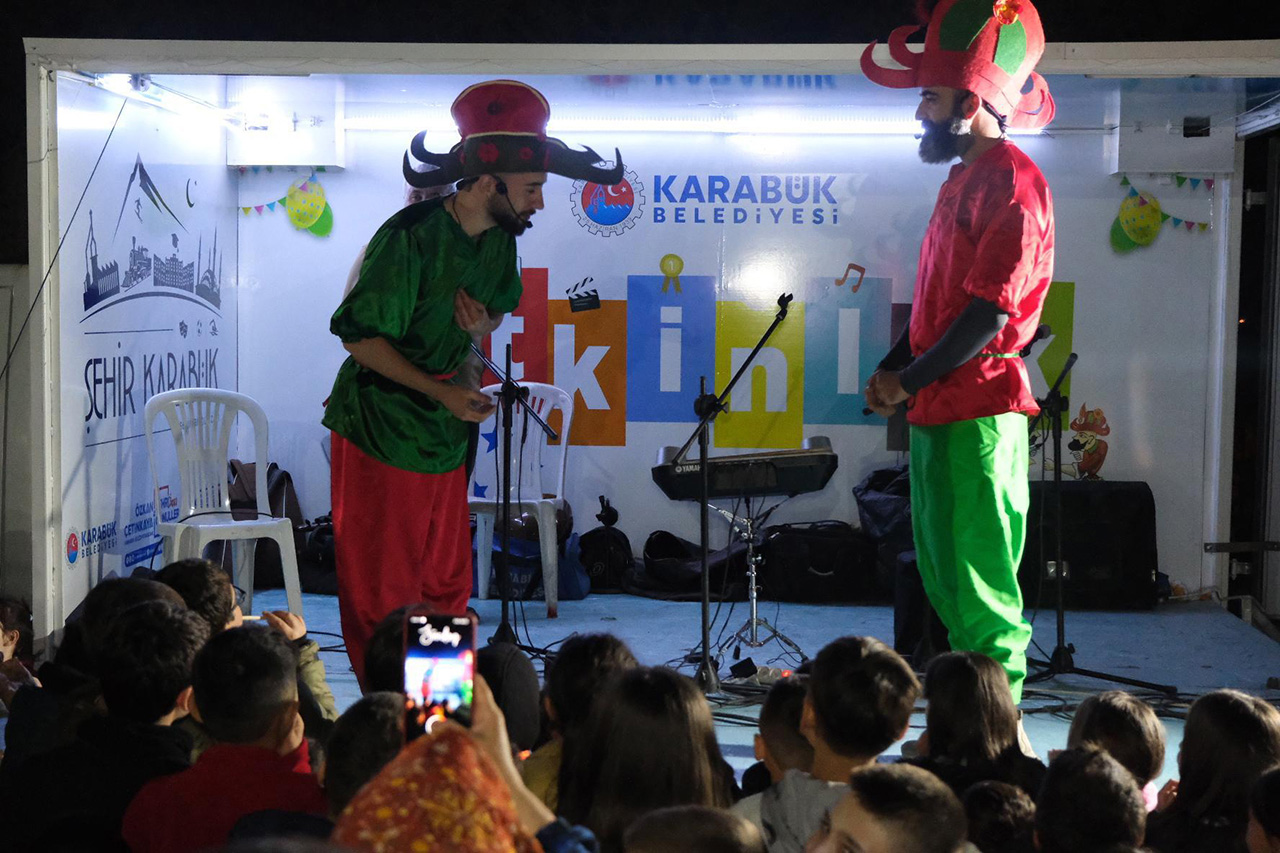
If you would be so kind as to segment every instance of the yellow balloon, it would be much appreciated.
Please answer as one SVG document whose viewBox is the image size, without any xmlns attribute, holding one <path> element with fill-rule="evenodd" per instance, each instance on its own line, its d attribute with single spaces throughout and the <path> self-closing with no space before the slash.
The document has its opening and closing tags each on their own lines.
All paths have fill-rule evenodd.
<svg viewBox="0 0 1280 853">
<path fill-rule="evenodd" d="M 303 229 L 311 227 L 319 220 L 327 204 L 324 190 L 318 182 L 307 178 L 295 182 L 290 187 L 285 198 L 285 206 L 288 217 L 296 228 Z"/>
<path fill-rule="evenodd" d="M 1156 198 L 1148 193 L 1142 192 L 1138 196 L 1127 196 L 1120 206 L 1119 221 L 1124 233 L 1135 243 L 1140 246 L 1150 245 L 1156 238 L 1163 223 L 1161 207 Z"/>
</svg>

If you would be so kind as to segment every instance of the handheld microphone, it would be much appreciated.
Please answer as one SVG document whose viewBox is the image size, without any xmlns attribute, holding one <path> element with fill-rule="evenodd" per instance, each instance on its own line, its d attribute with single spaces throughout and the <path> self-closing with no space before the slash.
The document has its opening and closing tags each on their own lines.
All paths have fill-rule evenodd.
<svg viewBox="0 0 1280 853">
<path fill-rule="evenodd" d="M 1039 324 L 1031 340 L 1018 353 L 1020 357 L 1025 358 L 1030 355 L 1032 349 L 1036 343 L 1053 335 L 1050 324 Z"/>
</svg>

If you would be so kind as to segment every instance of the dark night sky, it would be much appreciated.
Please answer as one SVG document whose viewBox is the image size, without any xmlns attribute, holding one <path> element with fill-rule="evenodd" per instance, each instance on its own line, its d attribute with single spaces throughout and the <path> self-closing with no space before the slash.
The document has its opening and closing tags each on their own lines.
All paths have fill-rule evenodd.
<svg viewBox="0 0 1280 853">
<path fill-rule="evenodd" d="M 15 0 L 4 13 L 5 34 L 0 35 L 0 100 L 8 117 L 0 132 L 0 263 L 26 263 L 26 217 L 23 37 L 270 40 L 277 41 L 683 43 L 859 43 L 885 37 L 893 27 L 911 21 L 913 0 L 662 0 L 585 3 L 568 0 L 481 0 L 477 2 L 363 3 L 350 0 L 180 2 L 53 0 Z M 1280 38 L 1280 18 L 1273 2 L 1254 0 L 1222 4 L 1121 0 L 1042 0 L 1037 4 L 1049 39 L 1056 42 L 1179 41 Z"/>
</svg>

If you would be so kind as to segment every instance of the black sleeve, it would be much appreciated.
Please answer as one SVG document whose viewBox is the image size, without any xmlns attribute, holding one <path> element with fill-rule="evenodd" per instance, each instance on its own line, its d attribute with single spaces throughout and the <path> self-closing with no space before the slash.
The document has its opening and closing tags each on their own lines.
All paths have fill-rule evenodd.
<svg viewBox="0 0 1280 853">
<path fill-rule="evenodd" d="M 877 366 L 877 370 L 901 370 L 913 361 L 910 349 L 910 325 L 908 321 L 904 326 L 900 334 L 888 353 Z"/>
<path fill-rule="evenodd" d="M 899 378 L 904 390 L 912 395 L 977 355 L 1007 323 L 1009 315 L 993 303 L 975 297 L 950 326 L 935 345 L 902 370 Z"/>
</svg>

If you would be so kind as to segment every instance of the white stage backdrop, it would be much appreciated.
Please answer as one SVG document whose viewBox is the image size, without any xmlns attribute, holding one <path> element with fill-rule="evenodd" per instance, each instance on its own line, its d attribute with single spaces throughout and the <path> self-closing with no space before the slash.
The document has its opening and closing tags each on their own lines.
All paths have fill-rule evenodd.
<svg viewBox="0 0 1280 853">
<path fill-rule="evenodd" d="M 794 498 L 772 520 L 857 519 L 851 488 L 874 469 L 894 462 L 883 421 L 862 415 L 861 387 L 889 344 L 891 322 L 911 300 L 918 248 L 945 167 L 922 165 L 910 136 L 606 131 L 591 128 L 591 116 L 658 120 L 719 104 L 729 113 L 803 108 L 810 116 L 912 112 L 913 92 L 880 90 L 858 77 L 651 77 L 526 78 L 547 93 L 556 115 L 576 117 L 565 141 L 623 155 L 629 182 L 613 193 L 551 176 L 535 228 L 519 240 L 525 294 L 520 308 L 493 337 L 498 348 L 511 341 L 520 378 L 552 382 L 574 392 L 576 408 L 569 453 L 568 493 L 581 531 L 593 526 L 598 494 L 610 497 L 636 550 L 654 529 L 696 537 L 696 507 L 666 500 L 648 473 L 661 446 L 681 444 L 693 426 L 692 402 L 703 374 L 719 388 L 771 318 L 780 292 L 795 293 L 790 314 L 715 431 L 713 452 L 797 447 L 806 435 L 830 436 L 840 468 L 824 492 Z M 330 511 L 321 405 L 345 353 L 327 328 L 352 261 L 379 224 L 404 201 L 400 161 L 416 119 L 439 116 L 470 78 L 350 77 L 340 81 L 346 119 L 368 129 L 345 132 L 345 167 L 225 170 L 221 141 L 153 117 L 118 134 L 62 257 L 64 388 L 85 388 L 83 406 L 68 405 L 64 421 L 68 533 L 80 536 L 82 555 L 68 569 L 91 574 L 138 559 L 150 536 L 126 542 L 128 525 L 142 518 L 150 487 L 139 432 L 144 391 L 186 382 L 236 387 L 262 402 L 271 420 L 273 458 L 292 473 L 307 517 Z M 1220 242 L 1230 237 L 1212 217 L 1217 176 L 1112 175 L 1106 138 L 1122 86 L 1175 102 L 1179 93 L 1167 83 L 1053 78 L 1062 133 L 1016 139 L 1045 172 L 1057 200 L 1057 271 L 1046 315 L 1055 337 L 1028 363 L 1042 393 L 1072 349 L 1081 356 L 1070 386 L 1072 436 L 1084 445 L 1067 474 L 1149 482 L 1157 500 L 1161 569 L 1191 588 L 1199 584 L 1211 303 Z M 63 205 L 67 216 L 103 134 L 63 132 Z M 182 282 L 190 275 L 196 289 L 162 288 L 154 273 L 127 288 L 134 241 Z M 1157 238 L 1147 246 L 1112 249 L 1113 222 L 1134 192 L 1131 231 L 1151 219 Z M 78 282 L 87 270 L 90 289 L 114 275 L 120 289 L 86 309 Z M 482 440 L 477 490 L 493 494 L 491 440 Z M 440 121 L 429 129 L 428 148 L 445 151 L 455 140 Z M 223 300 L 218 305 L 198 290 L 210 263 Z M 89 207 L 93 210 L 99 260 L 85 255 Z M 92 97 L 101 112 L 109 96 L 76 88 L 61 105 Z M 170 211 L 130 171 L 140 162 Z M 238 196 L 227 195 L 228 173 L 236 176 Z"/>
<path fill-rule="evenodd" d="M 107 145 L 102 148 L 124 100 L 120 95 L 64 79 L 58 87 L 59 207 L 63 230 L 71 226 L 59 259 L 61 324 L 63 523 L 64 555 L 63 602 L 68 613 L 97 582 L 151 563 L 156 545 L 153 487 L 143 432 L 143 412 L 147 398 L 158 392 L 195 386 L 236 388 L 236 257 L 235 181 L 226 168 L 224 127 L 129 100 Z M 172 439 L 162 418 L 158 423 L 161 495 L 159 511 L 166 521 L 176 519 L 178 484 Z M 187 78 L 162 81 L 209 101 L 221 100 L 222 81 Z M 91 184 L 89 178 L 100 152 L 102 156 Z"/>
</svg>

